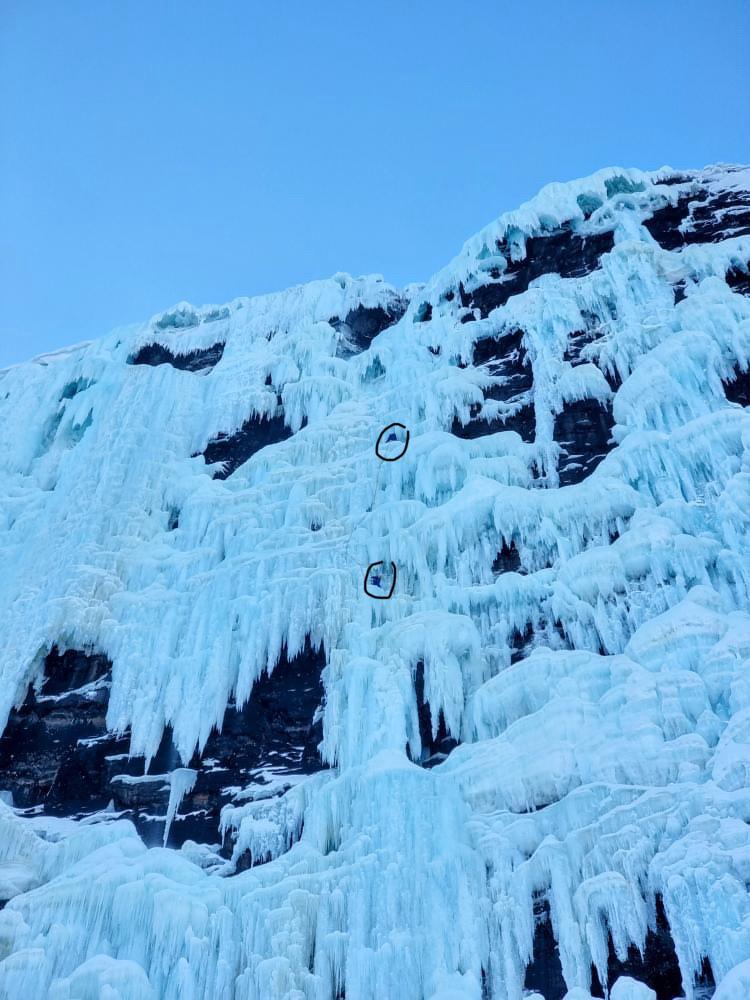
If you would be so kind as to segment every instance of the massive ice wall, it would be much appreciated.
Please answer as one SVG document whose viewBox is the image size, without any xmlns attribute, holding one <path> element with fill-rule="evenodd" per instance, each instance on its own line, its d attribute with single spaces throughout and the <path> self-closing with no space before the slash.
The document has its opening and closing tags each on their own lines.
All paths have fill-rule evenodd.
<svg viewBox="0 0 750 1000">
<path fill-rule="evenodd" d="M 274 295 L 199 310 L 183 303 L 146 323 L 0 373 L 0 784 L 7 790 L 0 805 L 0 991 L 11 997 L 508 998 L 614 997 L 745 997 L 750 979 L 750 325 L 750 172 L 719 166 L 695 173 L 609 169 L 571 184 L 555 185 L 483 230 L 430 282 L 397 290 L 378 278 L 336 277 Z M 364 568 L 378 561 L 398 568 L 393 596 L 376 601 L 362 590 Z M 391 422 L 409 429 L 409 445 L 399 462 L 379 461 L 374 442 Z"/>
</svg>

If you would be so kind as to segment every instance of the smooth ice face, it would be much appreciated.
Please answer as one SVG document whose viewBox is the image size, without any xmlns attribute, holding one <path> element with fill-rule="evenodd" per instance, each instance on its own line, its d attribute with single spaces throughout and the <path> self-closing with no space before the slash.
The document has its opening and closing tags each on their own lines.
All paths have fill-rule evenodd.
<svg viewBox="0 0 750 1000">
<path fill-rule="evenodd" d="M 66 748 L 73 765 L 119 734 L 126 749 L 105 756 L 96 778 L 104 795 L 117 784 L 154 789 L 152 820 L 164 845 L 207 795 L 227 802 L 208 842 L 146 848 L 125 810 L 51 816 L 49 808 L 21 812 L 0 802 L 0 992 L 32 997 L 455 998 L 518 1000 L 543 980 L 546 1000 L 580 1000 L 610 986 L 612 1000 L 696 996 L 696 982 L 725 1000 L 744 997 L 750 941 L 750 411 L 743 406 L 750 363 L 750 172 L 725 166 L 685 175 L 609 169 L 571 184 L 554 184 L 468 241 L 457 257 L 427 283 L 397 290 L 378 277 L 337 276 L 278 294 L 201 309 L 181 303 L 142 325 L 0 372 L 0 718 L 25 726 L 36 704 L 53 732 L 56 713 L 87 698 L 93 735 Z M 217 730 L 261 702 L 252 719 L 268 756 L 224 779 L 232 746 L 211 757 Z M 51 693 L 45 673 L 54 648 L 80 662 L 111 663 L 111 676 Z M 266 731 L 264 711 L 278 715 L 284 700 L 267 686 L 288 669 L 297 715 Z M 365 569 L 383 566 L 376 588 L 395 586 L 387 601 L 364 593 Z M 302 761 L 321 722 L 320 761 Z M 21 781 L 9 756 L 3 782 Z"/>
</svg>

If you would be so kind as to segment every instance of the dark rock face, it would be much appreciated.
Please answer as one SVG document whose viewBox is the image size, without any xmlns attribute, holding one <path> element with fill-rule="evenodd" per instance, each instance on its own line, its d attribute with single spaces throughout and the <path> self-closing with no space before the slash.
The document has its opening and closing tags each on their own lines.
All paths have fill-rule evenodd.
<svg viewBox="0 0 750 1000">
<path fill-rule="evenodd" d="M 226 710 L 221 731 L 212 733 L 201 755 L 196 754 L 186 765 L 198 771 L 195 787 L 183 799 L 170 831 L 168 845 L 178 847 L 187 839 L 208 843 L 216 843 L 221 808 L 232 801 L 234 791 L 254 784 L 260 790 L 274 778 L 315 773 L 323 767 L 317 749 L 322 736 L 321 722 L 313 720 L 323 697 L 321 673 L 325 663 L 325 651 L 312 649 L 308 643 L 298 657 L 290 661 L 285 653 L 270 675 L 264 674 L 254 685 L 249 702 L 240 709 L 232 702 Z M 148 801 L 127 801 L 133 790 L 117 782 L 117 805 L 135 810 L 134 818 L 146 843 L 161 843 L 164 829 L 163 817 L 168 799 L 168 788 L 162 795 L 160 808 L 152 810 Z M 171 733 L 168 729 L 150 769 L 155 773 L 167 773 L 182 764 L 172 742 Z M 143 771 L 143 760 L 136 760 L 136 770 Z M 231 854 L 231 845 L 225 845 L 224 854 Z"/>
<path fill-rule="evenodd" d="M 574 367 L 590 362 L 585 349 L 603 339 L 604 333 L 602 326 L 594 316 L 588 316 L 588 325 L 582 330 L 576 331 L 570 335 L 563 359 Z M 611 389 L 615 393 L 620 387 L 622 382 L 617 372 L 604 369 L 600 369 Z M 675 294 L 677 302 L 678 286 L 675 286 Z M 681 293 L 684 299 L 684 289 Z"/>
<path fill-rule="evenodd" d="M 724 385 L 726 396 L 729 401 L 740 404 L 744 407 L 750 406 L 750 368 L 743 372 L 736 368 L 732 379 Z"/>
<path fill-rule="evenodd" d="M 343 334 L 343 340 L 337 351 L 338 357 L 350 357 L 360 353 L 368 348 L 376 336 L 397 322 L 403 315 L 407 306 L 407 301 L 398 300 L 387 309 L 381 306 L 373 307 L 366 307 L 360 304 L 354 309 L 349 311 L 343 321 L 337 317 L 332 317 L 329 321 L 336 331 Z"/>
<path fill-rule="evenodd" d="M 656 992 L 657 1000 L 670 1000 L 683 995 L 683 984 L 673 940 L 661 898 L 656 896 L 656 931 L 648 930 L 643 956 L 632 946 L 625 961 L 620 961 L 616 956 L 611 937 L 609 941 L 608 978 L 608 989 L 610 989 L 619 976 L 629 976 L 644 983 Z M 592 996 L 604 997 L 604 991 L 595 970 L 592 970 Z"/>
<path fill-rule="evenodd" d="M 148 845 L 161 844 L 169 793 L 169 772 L 182 765 L 168 729 L 144 781 L 144 758 L 128 756 L 129 737 L 108 732 L 105 724 L 112 664 L 101 654 L 73 650 L 62 653 L 54 648 L 46 658 L 44 679 L 40 694 L 30 690 L 22 708 L 12 713 L 0 743 L 0 787 L 11 791 L 17 808 L 40 807 L 49 814 L 75 817 L 96 812 L 112 803 L 116 811 L 131 819 Z M 315 716 L 323 696 L 321 672 L 325 663 L 325 651 L 313 649 L 308 642 L 300 655 L 289 661 L 285 652 L 271 675 L 264 674 L 255 684 L 249 702 L 240 709 L 232 703 L 226 711 L 221 732 L 213 732 L 201 756 L 196 753 L 188 765 L 198 771 L 195 787 L 183 800 L 170 830 L 169 845 L 180 846 L 187 838 L 206 843 L 217 843 L 220 811 L 238 789 L 253 784 L 260 789 L 275 777 L 282 782 L 286 775 L 311 774 L 323 767 L 317 749 L 322 733 Z"/>
<path fill-rule="evenodd" d="M 674 174 L 664 178 L 660 179 L 658 183 L 665 186 L 675 186 L 679 184 L 687 183 L 691 180 L 690 176 L 682 174 Z"/>
<path fill-rule="evenodd" d="M 436 737 L 432 736 L 432 718 L 430 708 L 424 697 L 424 664 L 421 660 L 416 666 L 415 677 L 415 694 L 417 703 L 420 737 L 422 748 L 422 753 L 419 762 L 424 768 L 431 768 L 444 761 L 451 752 L 458 745 L 458 741 L 449 735 L 442 711 L 440 711 Z"/>
<path fill-rule="evenodd" d="M 670 1000 L 683 995 L 682 979 L 673 941 L 661 898 L 656 898 L 656 930 L 648 930 L 643 956 L 633 947 L 624 961 L 617 959 L 610 935 L 607 985 L 608 991 L 620 976 L 629 976 L 647 985 L 656 992 L 657 1000 Z M 562 972 L 558 949 L 549 917 L 549 907 L 546 900 L 540 900 L 535 906 L 535 929 L 533 959 L 526 971 L 525 989 L 538 991 L 548 1000 L 563 1000 L 567 991 Z M 603 998 L 605 994 L 596 971 L 592 968 L 591 996 Z M 713 977 L 707 963 L 697 984 L 709 988 L 713 987 Z"/>
<path fill-rule="evenodd" d="M 546 899 L 535 902 L 534 907 L 535 924 L 533 954 L 532 961 L 527 968 L 524 986 L 526 990 L 539 992 L 547 1000 L 562 1000 L 567 992 L 557 945 L 554 936 L 549 914 L 549 905 Z"/>
<path fill-rule="evenodd" d="M 455 418 L 450 432 L 461 438 L 472 439 L 505 430 L 515 430 L 527 443 L 534 440 L 536 425 L 534 410 L 531 398 L 533 379 L 532 369 L 523 345 L 523 330 L 515 330 L 498 337 L 482 338 L 475 343 L 472 360 L 474 366 L 484 366 L 487 374 L 500 381 L 483 389 L 484 399 L 516 404 L 516 412 L 507 417 L 488 417 L 483 414 L 483 407 L 478 404 L 472 405 L 469 423 L 463 425 Z"/>
<path fill-rule="evenodd" d="M 504 304 L 512 296 L 525 291 L 533 280 L 547 273 L 557 273 L 563 278 L 584 276 L 599 267 L 600 257 L 611 250 L 614 244 L 614 234 L 610 231 L 583 236 L 575 233 L 568 224 L 548 235 L 529 238 L 526 243 L 526 255 L 523 260 L 515 261 L 508 259 L 505 271 L 490 272 L 490 276 L 498 280 L 475 288 L 461 304 L 480 309 L 482 318 L 486 318 L 492 310 Z M 505 246 L 499 245 L 498 250 L 507 250 Z"/>
<path fill-rule="evenodd" d="M 463 439 L 474 439 L 507 430 L 513 430 L 520 434 L 524 441 L 533 442 L 535 433 L 535 416 L 533 406 L 528 405 L 522 406 L 511 416 L 506 419 L 498 417 L 488 418 L 482 415 L 482 408 L 478 405 L 472 405 L 470 412 L 470 421 L 466 424 L 462 425 L 458 419 L 454 419 L 450 432 Z"/>
<path fill-rule="evenodd" d="M 603 405 L 594 399 L 585 399 L 565 404 L 561 412 L 555 416 L 554 439 L 563 448 L 558 468 L 560 487 L 580 482 L 589 476 L 615 444 L 611 440 L 611 433 L 614 422 L 611 403 Z"/>
<path fill-rule="evenodd" d="M 278 412 L 270 417 L 253 416 L 247 419 L 237 431 L 230 435 L 220 433 L 210 441 L 203 453 L 206 464 L 223 463 L 223 467 L 213 473 L 213 479 L 226 479 L 255 453 L 268 445 L 275 444 L 292 436 L 292 430 L 285 424 L 283 412 Z"/>
<path fill-rule="evenodd" d="M 175 354 L 161 344 L 155 343 L 144 346 L 133 356 L 127 362 L 134 365 L 145 365 L 156 366 L 167 363 L 180 370 L 194 372 L 213 369 L 222 357 L 225 346 L 223 342 L 217 342 L 209 347 L 195 350 L 185 354 Z"/>
<path fill-rule="evenodd" d="M 644 225 L 661 247 L 667 250 L 674 250 L 692 244 L 720 242 L 725 239 L 750 234 L 750 191 L 725 191 L 713 194 L 705 190 L 697 193 L 687 193 L 680 196 L 674 205 L 668 204 L 654 212 L 650 219 L 644 221 Z"/>
<path fill-rule="evenodd" d="M 97 742 L 106 731 L 105 719 L 108 701 L 111 664 L 104 655 L 79 651 L 60 652 L 55 646 L 46 658 L 44 680 L 39 694 L 30 689 L 22 707 L 12 712 L 0 741 L 0 784 L 12 792 L 15 806 L 24 808 L 41 804 L 51 813 L 71 815 L 103 808 L 107 803 L 104 756 L 97 751 Z"/>
</svg>

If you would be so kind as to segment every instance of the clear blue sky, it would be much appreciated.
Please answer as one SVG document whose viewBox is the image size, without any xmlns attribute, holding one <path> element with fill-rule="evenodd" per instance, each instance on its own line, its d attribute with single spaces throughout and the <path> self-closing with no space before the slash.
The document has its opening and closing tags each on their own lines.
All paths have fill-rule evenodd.
<svg viewBox="0 0 750 1000">
<path fill-rule="evenodd" d="M 445 2 L 340 2 L 333 0 L 166 2 L 159 0 L 0 0 L 0 366 L 137 321 L 183 298 L 199 304 L 273 290 L 338 271 L 380 272 L 397 284 L 426 278 L 451 257 L 470 234 L 550 181 L 575 178 L 606 165 L 699 166 L 711 161 L 750 161 L 750 4 L 745 0 L 689 0 Z"/>
</svg>

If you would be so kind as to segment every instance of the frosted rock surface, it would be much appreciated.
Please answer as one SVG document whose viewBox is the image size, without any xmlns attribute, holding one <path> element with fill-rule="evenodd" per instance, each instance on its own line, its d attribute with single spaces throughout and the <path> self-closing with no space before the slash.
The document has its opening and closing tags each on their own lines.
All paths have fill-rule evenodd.
<svg viewBox="0 0 750 1000">
<path fill-rule="evenodd" d="M 56 998 L 424 998 L 581 1000 L 610 989 L 611 1000 L 672 1000 L 648 970 L 621 972 L 668 943 L 673 995 L 741 1000 L 750 986 L 750 411 L 742 403 L 750 362 L 750 302 L 743 282 L 750 260 L 750 171 L 718 166 L 690 174 L 609 169 L 570 184 L 554 184 L 468 241 L 454 260 L 428 282 L 399 291 L 378 277 L 337 276 L 273 295 L 199 309 L 183 302 L 146 323 L 0 372 L 0 727 L 34 699 L 51 709 L 45 667 L 52 650 L 86 650 L 111 662 L 100 722 L 161 795 L 153 808 L 166 842 L 218 766 L 205 750 L 228 713 L 251 703 L 266 674 L 304 654 L 323 656 L 320 761 L 316 768 L 269 764 L 232 787 L 212 839 L 148 848 L 130 820 L 113 808 L 53 815 L 43 800 L 26 810 L 0 803 L 0 995 Z M 398 582 L 391 600 L 373 601 L 361 589 L 365 566 L 395 562 Z M 409 449 L 397 463 L 379 462 L 373 443 L 392 421 L 410 428 Z M 167 734 L 173 754 L 162 783 L 147 773 Z M 10 757 L 0 781 L 14 791 Z M 289 759 L 304 752 L 295 729 Z"/>
</svg>

